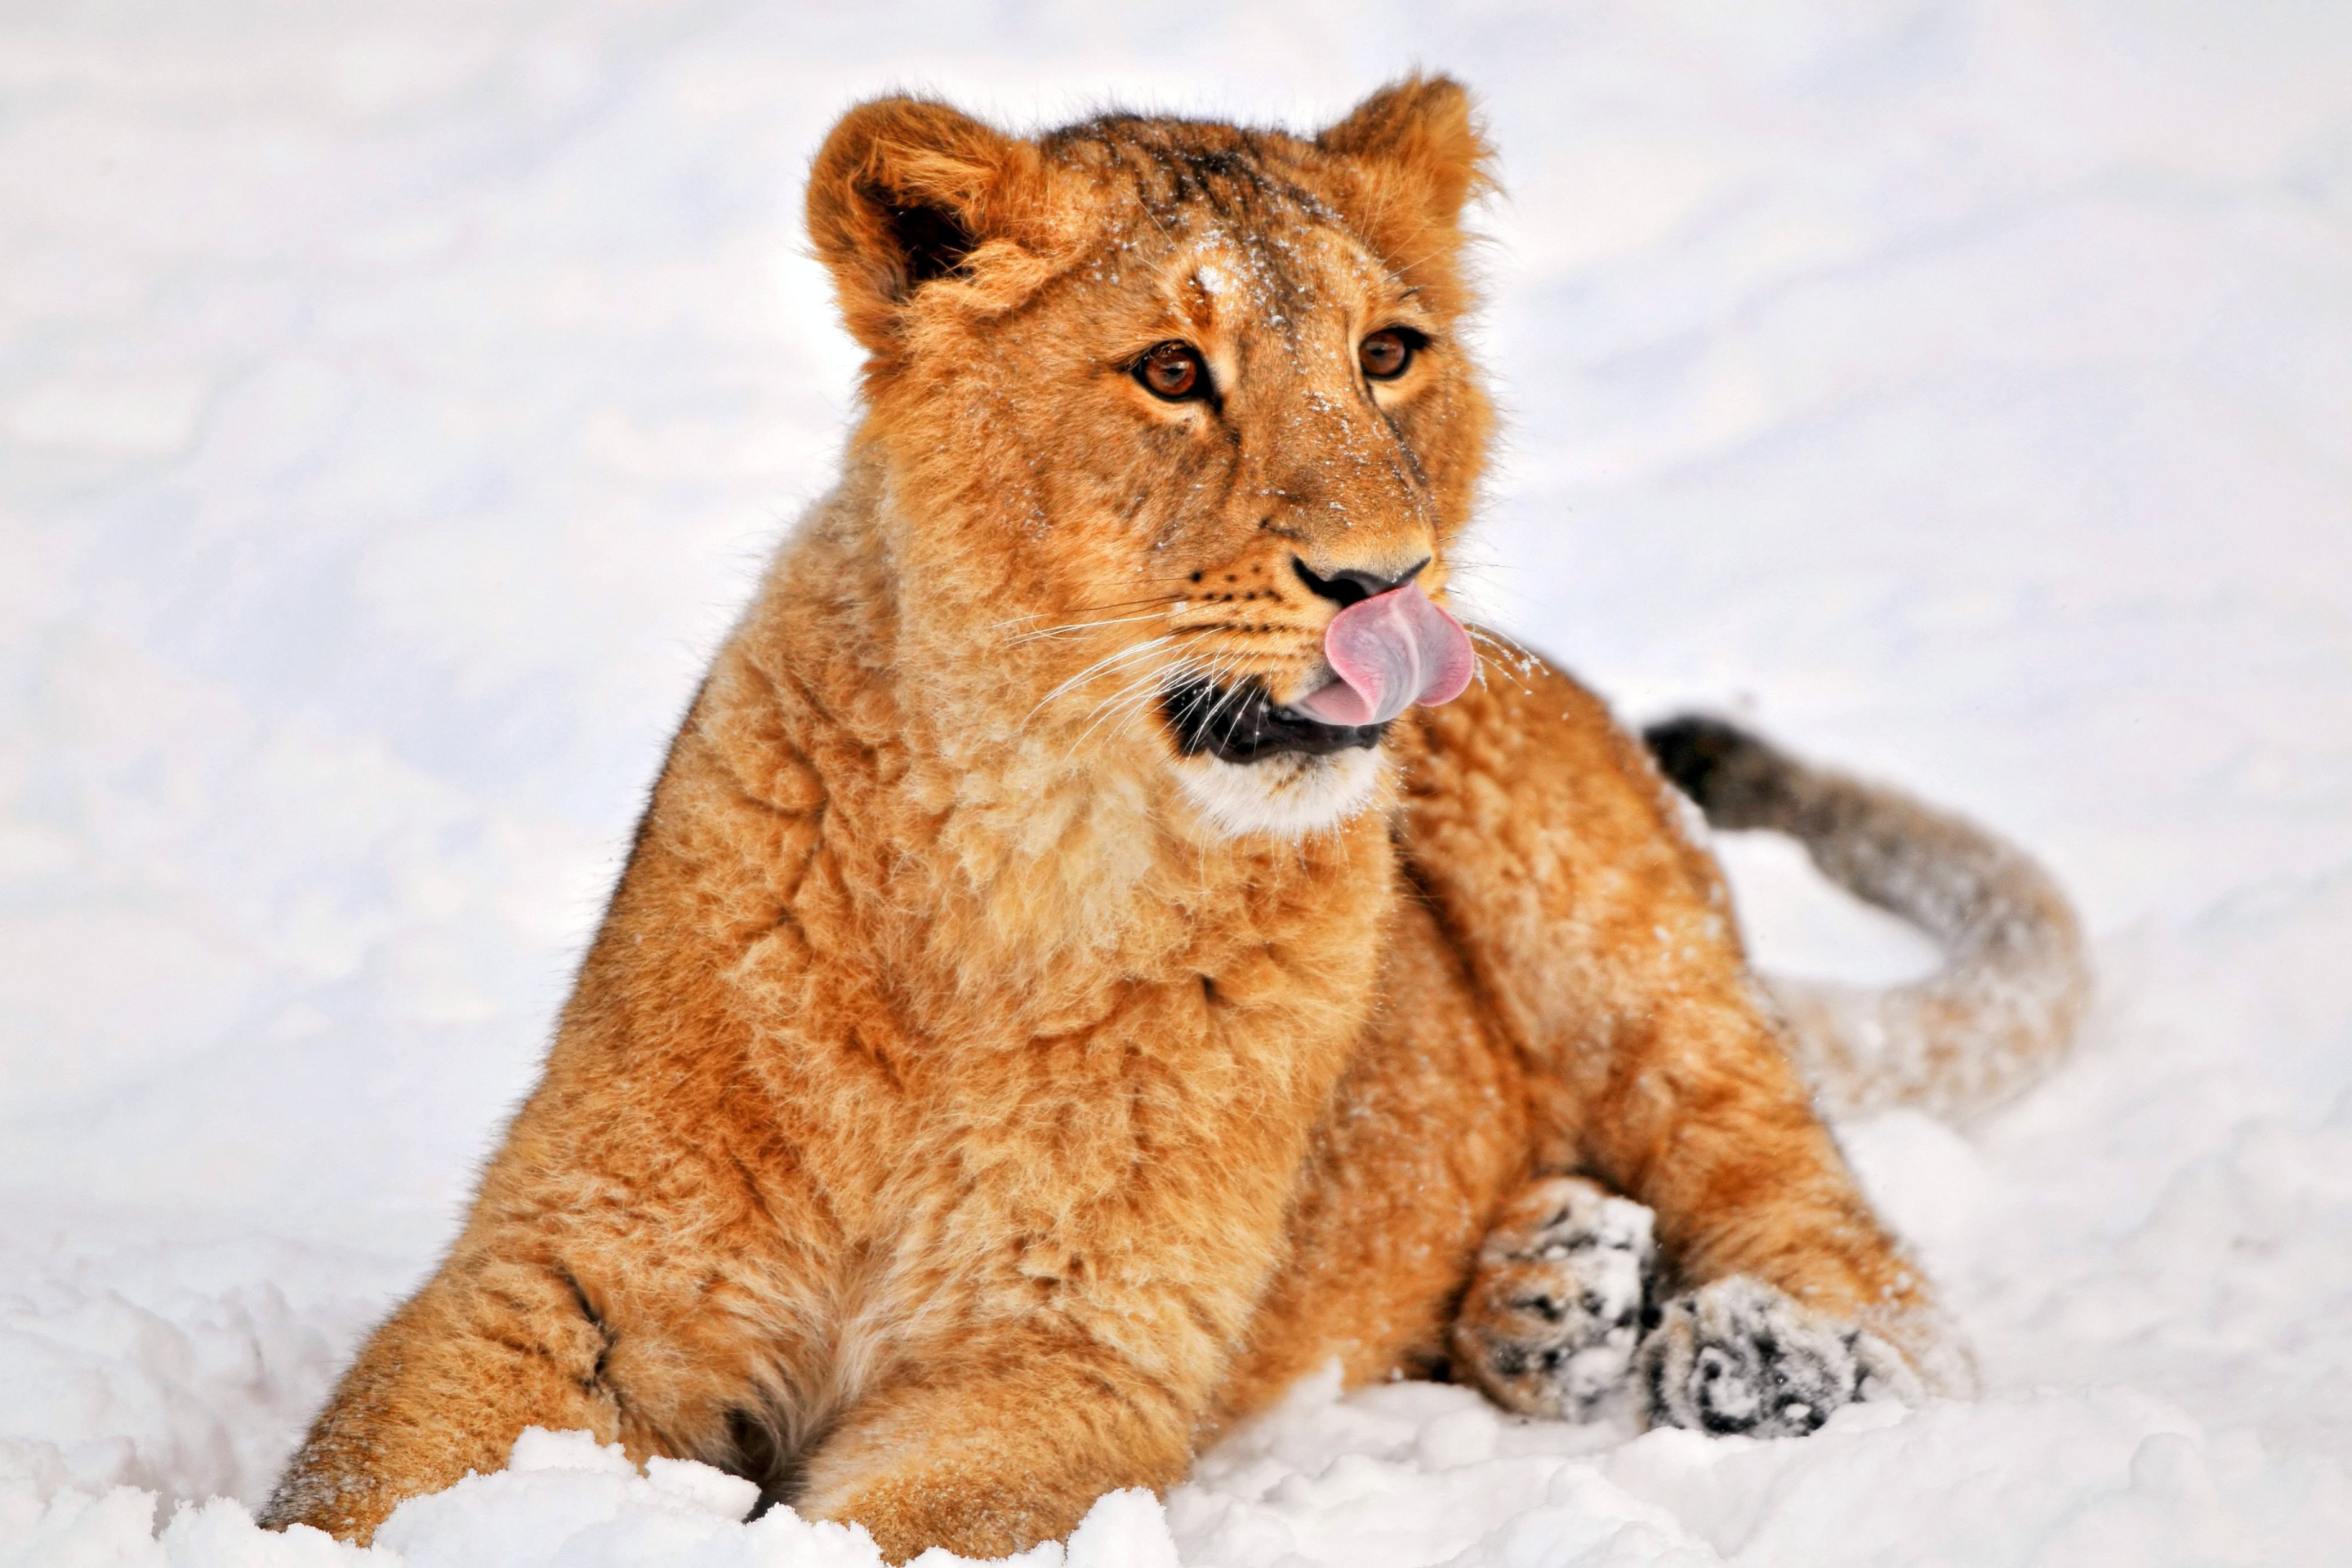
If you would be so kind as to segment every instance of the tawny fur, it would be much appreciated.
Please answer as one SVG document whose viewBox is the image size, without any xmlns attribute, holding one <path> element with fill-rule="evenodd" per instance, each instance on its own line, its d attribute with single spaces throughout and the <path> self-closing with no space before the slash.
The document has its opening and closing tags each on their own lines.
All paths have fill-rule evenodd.
<svg viewBox="0 0 2352 1568">
<path fill-rule="evenodd" d="M 1292 567 L 1393 575 L 1433 555 L 1419 582 L 1442 600 L 1448 547 L 1470 514 L 1491 420 L 1460 333 L 1468 306 L 1459 219 L 1486 156 L 1460 89 L 1441 79 L 1390 88 L 1319 138 L 1114 116 L 1024 142 L 932 103 L 886 100 L 848 115 L 815 160 L 809 226 L 870 363 L 841 482 L 782 550 L 685 720 L 548 1058 L 446 1262 L 369 1342 L 297 1456 L 267 1516 L 364 1542 L 400 1500 L 497 1468 L 528 1424 L 751 1469 L 806 1513 L 862 1522 L 895 1562 L 935 1544 L 991 1557 L 1066 1532 L 1105 1489 L 1175 1482 L 1202 1441 L 1336 1356 L 1353 1384 L 1442 1366 L 1451 1317 L 1496 1209 L 1539 1171 L 1580 1170 L 1647 1205 L 1681 1281 L 1747 1276 L 1934 1361 L 1926 1289 L 1858 1194 L 1745 967 L 1718 876 L 1641 748 L 1570 679 L 1538 666 L 1399 721 L 1362 773 L 1178 758 L 1156 702 L 1172 680 L 1200 675 L 1295 698 L 1322 678 L 1321 636 L 1333 613 Z M 1220 389 L 1215 403 L 1161 404 L 1127 373 L 1138 353 L 1171 338 L 1199 345 Z M 1356 342 L 1399 323 L 1428 338 L 1406 376 L 1375 388 L 1356 372 Z"/>
</svg>

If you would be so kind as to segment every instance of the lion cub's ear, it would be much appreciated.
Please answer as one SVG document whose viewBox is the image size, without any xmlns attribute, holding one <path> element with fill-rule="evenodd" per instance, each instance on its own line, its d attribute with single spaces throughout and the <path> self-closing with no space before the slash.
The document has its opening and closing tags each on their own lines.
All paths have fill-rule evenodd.
<svg viewBox="0 0 2352 1568">
<path fill-rule="evenodd" d="M 833 273 L 846 325 L 869 351 L 887 356 L 900 344 L 906 307 L 923 286 L 945 278 L 983 286 L 983 292 L 1023 292 L 1036 269 L 1029 247 L 1040 241 L 1044 187 L 1041 157 L 1034 144 L 1003 134 L 944 104 L 908 98 L 887 98 L 856 106 L 835 127 L 814 161 L 807 195 L 807 224 L 816 252 Z"/>
<path fill-rule="evenodd" d="M 1451 78 L 1413 76 L 1382 88 L 1316 138 L 1318 150 L 1345 161 L 1354 174 L 1347 207 L 1383 255 L 1404 266 L 1439 250 L 1449 254 L 1459 245 L 1461 215 L 1470 199 L 1493 188 L 1489 167 L 1492 156 L 1466 90 Z"/>
</svg>

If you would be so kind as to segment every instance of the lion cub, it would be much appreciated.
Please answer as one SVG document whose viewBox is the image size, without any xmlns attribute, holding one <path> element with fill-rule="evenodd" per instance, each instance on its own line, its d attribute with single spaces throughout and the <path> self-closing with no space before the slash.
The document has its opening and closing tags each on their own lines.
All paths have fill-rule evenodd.
<svg viewBox="0 0 2352 1568">
<path fill-rule="evenodd" d="M 1444 609 L 1450 551 L 1472 511 L 1492 419 L 1466 345 L 1462 217 L 1487 154 L 1457 85 L 1415 79 L 1382 90 L 1318 137 L 1113 114 L 1024 141 L 934 103 L 892 98 L 854 110 L 815 158 L 807 218 L 867 366 L 840 483 L 785 542 L 683 722 L 534 1093 L 513 1121 L 448 1259 L 372 1338 L 295 1458 L 266 1516 L 364 1542 L 399 1501 L 498 1466 L 531 1424 L 737 1468 L 806 1514 L 862 1523 L 895 1563 L 936 1544 L 986 1558 L 1065 1533 L 1105 1489 L 1174 1483 L 1206 1437 L 1336 1357 L 1351 1381 L 1451 1372 L 1519 1408 L 1572 1415 L 1629 1392 L 1650 1418 L 1724 1430 L 1807 1431 L 1848 1399 L 1964 1381 L 1916 1277 L 1857 1192 L 1742 956 L 1717 873 L 1641 745 L 1566 676 L 1515 659 L 1474 681 L 1470 638 Z M 2021 1063 L 2063 1036 L 2063 998 L 2011 1028 Z M 1770 755 L 1726 731 L 1690 776 Z"/>
</svg>

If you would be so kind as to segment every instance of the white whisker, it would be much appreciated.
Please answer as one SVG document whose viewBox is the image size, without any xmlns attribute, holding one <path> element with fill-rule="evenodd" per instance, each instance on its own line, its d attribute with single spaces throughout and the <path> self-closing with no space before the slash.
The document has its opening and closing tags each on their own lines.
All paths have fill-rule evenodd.
<svg viewBox="0 0 2352 1568">
<path fill-rule="evenodd" d="M 1019 647 L 1034 641 L 1073 635 L 1098 628 L 1163 618 L 1170 612 L 1163 610 L 1139 615 L 1074 623 L 1055 626 L 1035 628 L 1007 639 L 1007 647 Z"/>
<path fill-rule="evenodd" d="M 1491 663 L 1509 670 L 1514 684 L 1524 693 L 1532 689 L 1525 679 L 1530 668 L 1542 662 L 1538 656 L 1505 634 L 1493 633 L 1481 626 L 1466 626 L 1477 661 L 1478 676 L 1483 685 L 1486 667 Z M 1499 653 L 1488 654 L 1476 646 L 1480 640 L 1492 645 Z"/>
<path fill-rule="evenodd" d="M 1148 656 L 1174 641 L 1171 636 L 1161 636 L 1131 646 L 1107 656 L 1060 683 L 1044 697 L 1027 717 L 1034 718 L 1036 712 L 1070 691 L 1125 664 Z"/>
</svg>

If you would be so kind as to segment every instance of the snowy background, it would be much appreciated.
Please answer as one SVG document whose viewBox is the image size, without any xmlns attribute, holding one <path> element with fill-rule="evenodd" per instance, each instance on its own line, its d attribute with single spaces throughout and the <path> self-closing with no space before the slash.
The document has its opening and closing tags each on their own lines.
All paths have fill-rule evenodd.
<svg viewBox="0 0 2352 1568">
<path fill-rule="evenodd" d="M 1477 554 L 1479 603 L 1642 717 L 1696 700 L 1985 818 L 2047 858 L 2095 931 L 2104 996 L 2077 1061 L 2024 1103 L 1966 1135 L 1902 1114 L 1842 1129 L 1874 1191 L 1941 1279 L 1982 1354 L 1988 1397 L 1910 1414 L 1859 1409 L 1808 1441 L 1773 1444 L 1516 1424 L 1454 1388 L 1305 1389 L 1168 1500 L 1110 1499 L 1066 1551 L 1076 1567 L 2341 1562 L 2352 1493 L 2352 5 L 2268 0 L 1480 6 L 1090 5 L 293 4 L 8 3 L 0 8 L 0 1563 L 330 1564 L 344 1548 L 254 1532 L 246 1516 L 360 1332 L 428 1268 L 538 1054 L 670 727 L 762 555 L 832 471 L 855 364 L 797 234 L 801 173 L 831 119 L 860 95 L 911 84 L 1024 126 L 1117 101 L 1316 126 L 1412 62 L 1455 71 L 1484 97 L 1511 198 L 1490 212 L 1488 353 L 1511 424 Z M 511 1471 L 404 1510 L 377 1563 L 870 1563 L 860 1541 L 781 1514 L 740 1527 L 741 1492 L 698 1467 L 638 1475 L 577 1439 L 541 1438 Z M 1769 842 L 1727 845 L 1756 945 L 1780 966 L 1885 979 L 1924 957 Z"/>
</svg>

